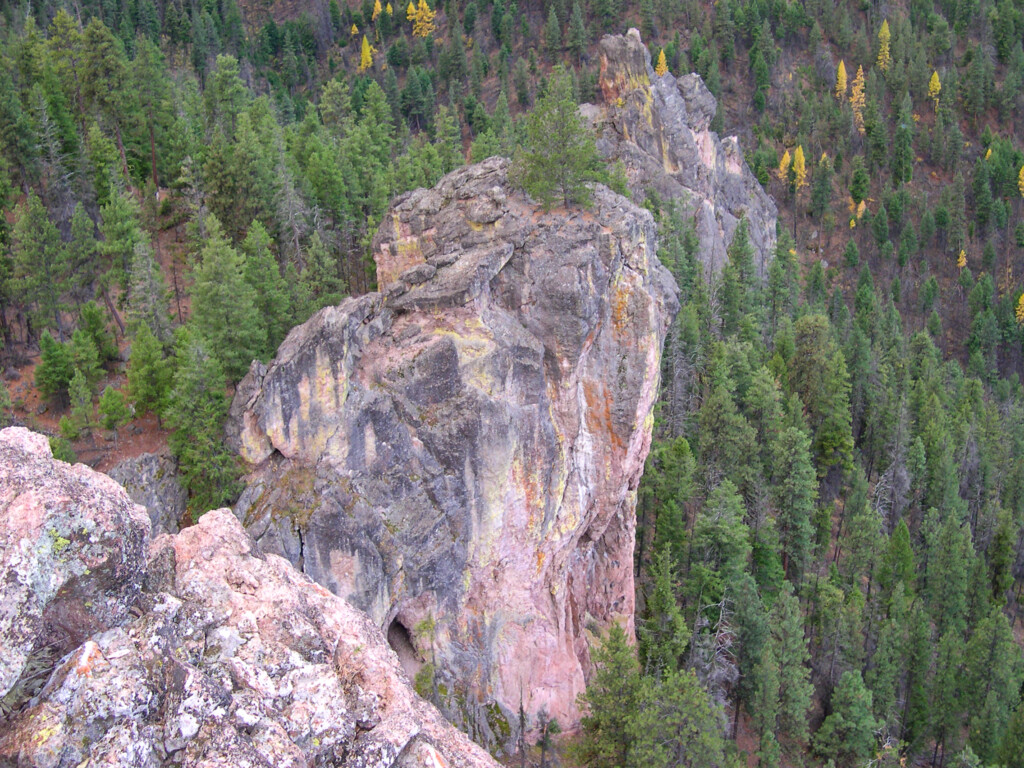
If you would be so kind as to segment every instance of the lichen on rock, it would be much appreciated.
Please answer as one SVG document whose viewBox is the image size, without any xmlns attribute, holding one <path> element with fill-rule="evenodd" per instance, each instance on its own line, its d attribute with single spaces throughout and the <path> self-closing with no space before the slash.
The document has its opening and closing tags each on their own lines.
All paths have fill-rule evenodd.
<svg viewBox="0 0 1024 768">
<path fill-rule="evenodd" d="M 66 590 L 47 587 L 52 579 L 25 564 L 39 562 L 60 574 L 77 573 L 76 597 L 90 594 L 98 618 L 83 624 L 81 612 L 70 614 L 82 635 L 52 658 L 39 691 L 0 716 L 0 765 L 39 768 L 112 765 L 229 767 L 334 765 L 352 768 L 496 768 L 494 760 L 415 694 L 380 631 L 366 616 L 292 568 L 285 559 L 260 552 L 230 510 L 214 510 L 177 535 L 161 535 L 145 548 L 148 518 L 112 480 L 81 465 L 73 467 L 51 459 L 45 438 L 20 429 L 0 431 L 0 530 L 3 534 L 0 583 L 14 586 L 36 572 L 31 602 L 24 591 L 5 592 L 0 622 L 5 682 L 18 673 L 15 663 Z M 66 545 L 49 535 L 72 520 Z M 73 531 L 89 529 L 88 539 Z"/>
<path fill-rule="evenodd" d="M 662 201 L 675 201 L 689 215 L 700 241 L 699 257 L 709 275 L 720 271 L 727 259 L 727 250 L 740 217 L 746 216 L 759 275 L 764 278 L 773 255 L 776 239 L 777 207 L 747 166 L 736 137 L 719 138 L 710 128 L 717 109 L 716 99 L 695 72 L 677 78 L 669 73 L 659 77 L 653 71 L 649 51 L 634 28 L 625 35 L 607 35 L 599 42 L 601 105 L 584 107 L 584 114 L 598 130 L 597 150 L 610 162 L 622 160 L 634 199 L 642 200 L 653 191 Z"/>
<path fill-rule="evenodd" d="M 446 690 L 447 713 L 484 744 L 511 743 L 520 699 L 531 716 L 543 708 L 569 728 L 579 721 L 576 698 L 585 686 L 592 632 L 617 621 L 631 628 L 634 604 L 632 567 L 636 489 L 649 445 L 662 341 L 677 307 L 677 287 L 656 256 L 656 228 L 651 214 L 599 185 L 591 209 L 543 211 L 507 182 L 508 161 L 494 158 L 449 174 L 432 190 L 419 189 L 395 199 L 373 243 L 381 293 L 347 299 L 293 330 L 268 367 L 254 366 L 232 403 L 232 432 L 242 454 L 255 467 L 235 512 L 265 548 L 283 553 L 305 573 L 368 612 L 381 627 L 405 633 L 421 662 L 436 659 L 437 688 Z"/>
</svg>

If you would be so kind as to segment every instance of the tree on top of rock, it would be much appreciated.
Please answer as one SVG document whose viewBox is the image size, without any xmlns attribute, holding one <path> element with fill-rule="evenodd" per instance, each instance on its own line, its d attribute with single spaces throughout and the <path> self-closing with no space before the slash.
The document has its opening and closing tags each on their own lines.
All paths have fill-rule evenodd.
<svg viewBox="0 0 1024 768">
<path fill-rule="evenodd" d="M 530 114 L 526 117 L 525 143 L 516 156 L 513 169 L 513 179 L 548 210 L 559 197 L 566 206 L 573 204 L 588 205 L 591 198 L 588 182 L 601 179 L 600 162 L 593 135 L 579 114 L 572 93 L 571 79 L 565 69 L 560 66 L 553 70 L 547 91 Z"/>
</svg>

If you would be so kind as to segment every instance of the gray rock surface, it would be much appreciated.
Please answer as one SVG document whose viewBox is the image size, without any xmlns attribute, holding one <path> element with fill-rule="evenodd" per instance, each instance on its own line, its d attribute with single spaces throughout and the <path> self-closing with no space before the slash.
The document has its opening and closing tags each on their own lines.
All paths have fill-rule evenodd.
<svg viewBox="0 0 1024 768">
<path fill-rule="evenodd" d="M 102 620 L 92 633 L 51 661 L 41 692 L 0 718 L 0 767 L 73 768 L 77 766 L 208 767 L 332 765 L 356 768 L 497 768 L 494 760 L 414 693 L 395 656 L 377 627 L 363 614 L 296 571 L 282 557 L 261 554 L 229 509 L 210 512 L 180 534 L 156 537 L 143 558 L 147 517 L 112 480 L 81 465 L 71 467 L 49 458 L 45 437 L 11 429 L 0 432 L 0 481 L 5 560 L 0 561 L 0 582 L 5 583 L 4 622 L 8 616 L 10 586 L 20 584 L 27 573 L 37 574 L 29 592 L 36 597 L 52 592 L 43 575 L 22 566 L 29 560 L 42 562 L 55 572 L 74 570 L 74 562 L 92 566 L 78 575 L 78 595 L 89 578 L 109 590 L 92 603 Z M 54 560 L 52 530 L 60 531 L 63 520 L 74 521 L 66 534 L 70 542 Z M 12 651 L 10 623 L 0 623 L 6 675 Z M 14 618 L 24 623 L 41 613 L 23 601 Z M 131 563 L 129 573 L 114 563 Z M 88 540 L 76 531 L 90 529 Z"/>
<path fill-rule="evenodd" d="M 151 523 L 151 533 L 154 537 L 162 533 L 177 533 L 187 508 L 187 491 L 181 483 L 176 459 L 172 456 L 163 454 L 143 454 L 137 457 L 126 459 L 111 469 L 107 474 L 124 487 L 131 499 L 147 509 Z"/>
<path fill-rule="evenodd" d="M 670 74 L 658 77 L 651 66 L 650 54 L 635 28 L 625 35 L 605 36 L 599 44 L 601 72 L 599 84 L 603 100 L 601 107 L 585 109 L 583 114 L 599 129 L 598 149 L 607 160 L 622 160 L 634 199 L 643 200 L 651 189 L 663 200 L 677 199 L 691 217 L 702 245 L 699 256 L 708 272 L 718 272 L 726 262 L 726 251 L 741 215 L 747 218 L 758 270 L 763 279 L 775 248 L 777 207 L 749 170 L 736 137 L 719 138 L 709 127 L 717 109 L 716 101 L 697 74 L 689 74 L 677 79 Z"/>
<path fill-rule="evenodd" d="M 140 595 L 150 525 L 144 509 L 134 504 L 114 481 L 79 464 L 73 466 L 53 459 L 46 437 L 19 427 L 0 430 L 0 679 L 0 696 L 6 708 L 19 704 L 28 685 L 39 678 L 40 664 L 78 646 L 87 636 L 123 622 Z"/>
<path fill-rule="evenodd" d="M 599 185 L 592 209 L 544 212 L 507 184 L 507 161 L 494 158 L 449 174 L 432 190 L 418 190 L 396 199 L 373 241 L 379 282 L 388 292 L 362 296 L 323 310 L 290 333 L 269 367 L 253 366 L 232 404 L 233 435 L 244 457 L 256 467 L 235 511 L 264 549 L 281 553 L 317 581 L 367 611 L 392 637 L 403 638 L 410 666 L 437 659 L 437 688 L 448 715 L 484 743 L 510 743 L 520 699 L 531 716 L 544 708 L 567 728 L 578 723 L 577 696 L 583 689 L 592 639 L 616 620 L 631 630 L 634 605 L 632 570 L 636 489 L 649 446 L 662 339 L 678 306 L 674 282 L 656 257 L 656 232 L 651 214 Z"/>
</svg>

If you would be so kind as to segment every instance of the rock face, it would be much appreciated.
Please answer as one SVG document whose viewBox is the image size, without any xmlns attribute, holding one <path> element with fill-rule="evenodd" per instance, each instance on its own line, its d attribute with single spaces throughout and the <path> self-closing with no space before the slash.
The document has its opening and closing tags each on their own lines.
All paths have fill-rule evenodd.
<svg viewBox="0 0 1024 768">
<path fill-rule="evenodd" d="M 94 605 L 105 623 L 48 666 L 41 692 L 0 719 L 0 765 L 39 768 L 112 765 L 157 766 L 364 766 L 496 768 L 495 762 L 414 693 L 382 634 L 366 616 L 293 569 L 282 557 L 261 554 L 229 509 L 210 512 L 177 536 L 159 535 L 144 554 L 148 519 L 113 481 L 80 465 L 71 467 L 50 458 L 45 439 L 22 430 L 0 431 L 0 488 L 4 489 L 0 520 L 6 538 L 0 577 L 5 586 L 3 622 L 0 626 L 5 680 L 18 640 L 38 623 L 30 606 L 8 614 L 8 594 L 26 578 L 25 556 L 46 558 L 63 520 L 72 520 L 64 563 L 46 560 L 54 570 L 73 571 L 78 561 L 93 567 L 77 576 L 82 596 L 92 579 Z M 74 626 L 84 632 L 91 626 L 79 613 L 72 615 Z M 35 583 L 31 593 L 45 597 L 47 586 Z M 131 572 L 118 571 L 118 563 L 132 563 Z M 6 558 L 12 552 L 24 553 L 20 561 Z"/>
<path fill-rule="evenodd" d="M 10 706 L 25 687 L 40 678 L 46 661 L 77 647 L 90 635 L 121 623 L 141 593 L 149 525 L 145 510 L 131 502 L 114 481 L 81 465 L 72 466 L 53 460 L 47 438 L 22 428 L 0 430 L 0 649 L 0 697 Z"/>
<path fill-rule="evenodd" d="M 173 456 L 161 454 L 144 454 L 122 461 L 108 472 L 109 476 L 123 486 L 132 500 L 146 508 L 151 522 L 151 531 L 154 536 L 164 533 L 176 533 L 187 508 L 187 492 L 180 481 L 177 462 Z"/>
<path fill-rule="evenodd" d="M 746 216 L 755 253 L 755 262 L 763 279 L 775 248 L 777 207 L 747 167 L 736 137 L 721 139 L 709 129 L 717 109 L 716 100 L 696 73 L 677 78 L 669 74 L 658 77 L 651 66 L 650 54 L 635 28 L 625 35 L 604 37 L 599 44 L 601 73 L 599 82 L 604 104 L 583 111 L 599 130 L 598 150 L 609 160 L 623 160 L 634 200 L 642 200 L 651 189 L 663 200 L 679 200 L 691 216 L 701 243 L 700 257 L 709 272 L 718 272 L 726 262 L 726 251 L 740 217 Z"/>
<path fill-rule="evenodd" d="M 405 653 L 409 668 L 436 659 L 436 688 L 448 714 L 484 743 L 506 743 L 513 737 L 520 700 L 531 715 L 543 709 L 569 727 L 579 721 L 576 701 L 589 667 L 589 644 L 614 620 L 631 628 L 634 604 L 632 569 L 636 488 L 649 446 L 663 337 L 678 306 L 674 282 L 655 256 L 656 236 L 652 216 L 604 187 L 596 188 L 592 209 L 544 213 L 507 183 L 507 160 L 495 158 L 448 174 L 433 190 L 418 190 L 396 199 L 373 242 L 381 293 L 349 299 L 293 330 L 268 368 L 256 365 L 240 385 L 231 410 L 241 454 L 257 467 L 235 511 L 262 547 L 283 553 L 308 575 L 367 611 Z"/>
</svg>

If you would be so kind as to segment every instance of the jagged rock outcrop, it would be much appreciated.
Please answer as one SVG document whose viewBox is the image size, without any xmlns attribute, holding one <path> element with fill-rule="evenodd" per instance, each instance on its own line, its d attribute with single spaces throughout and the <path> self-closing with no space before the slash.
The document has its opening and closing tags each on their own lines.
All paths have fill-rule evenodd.
<svg viewBox="0 0 1024 768">
<path fill-rule="evenodd" d="M 720 138 L 709 128 L 717 110 L 716 101 L 699 76 L 691 73 L 677 79 L 670 74 L 659 77 L 653 71 L 649 52 L 634 28 L 625 35 L 606 36 L 599 42 L 601 107 L 586 106 L 583 113 L 599 129 L 598 150 L 610 161 L 622 159 L 634 200 L 643 200 L 651 189 L 663 200 L 674 199 L 681 202 L 692 217 L 701 245 L 699 257 L 709 272 L 718 272 L 726 262 L 726 251 L 741 215 L 747 217 L 757 267 L 763 279 L 774 252 L 776 237 L 777 206 L 749 170 L 736 137 Z"/>
<path fill-rule="evenodd" d="M 0 581 L 4 586 L 0 619 L 0 663 L 6 692 L 13 674 L 19 676 L 0 713 L 0 765 L 39 768 L 128 765 L 144 768 L 169 766 L 248 767 L 324 765 L 389 768 L 496 768 L 497 763 L 415 694 L 379 629 L 365 615 L 298 572 L 285 559 L 260 552 L 230 510 L 214 510 L 177 535 L 161 535 L 147 545 L 149 518 L 112 479 L 79 465 L 70 466 L 51 458 L 46 438 L 18 429 L 0 431 Z M 36 651 L 56 607 L 72 644 L 42 658 Z M 28 647 L 34 681 L 26 697 L 24 676 L 16 665 Z M 71 574 L 58 589 L 56 574 Z"/>
<path fill-rule="evenodd" d="M 149 521 L 144 510 L 131 502 L 114 481 L 81 465 L 72 466 L 54 460 L 46 437 L 17 426 L 0 431 L 0 649 L 0 700 L 8 696 L 14 688 L 40 676 L 40 660 L 57 657 L 81 644 L 90 635 L 121 623 L 140 594 L 145 563 Z"/>
<path fill-rule="evenodd" d="M 433 190 L 417 190 L 395 200 L 373 241 L 379 283 L 386 291 L 348 299 L 292 331 L 268 368 L 256 364 L 240 385 L 232 406 L 234 437 L 244 457 L 257 466 L 235 511 L 263 547 L 281 552 L 313 578 L 367 611 L 405 651 L 409 666 L 437 659 L 437 689 L 449 715 L 485 743 L 507 743 L 513 736 L 520 699 L 531 716 L 543 709 L 569 727 L 579 721 L 575 698 L 583 690 L 592 639 L 615 620 L 632 628 L 634 597 L 632 570 L 636 490 L 649 445 L 663 336 L 678 306 L 676 285 L 655 256 L 656 232 L 651 214 L 599 185 L 591 209 L 544 213 L 507 183 L 507 161 L 496 158 L 448 174 Z"/>
<path fill-rule="evenodd" d="M 123 486 L 132 500 L 146 508 L 151 522 L 151 533 L 155 536 L 161 533 L 177 533 L 186 511 L 188 497 L 179 475 L 177 461 L 171 454 L 144 454 L 124 460 L 109 470 L 108 475 Z"/>
</svg>

